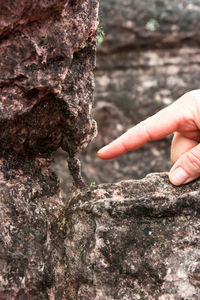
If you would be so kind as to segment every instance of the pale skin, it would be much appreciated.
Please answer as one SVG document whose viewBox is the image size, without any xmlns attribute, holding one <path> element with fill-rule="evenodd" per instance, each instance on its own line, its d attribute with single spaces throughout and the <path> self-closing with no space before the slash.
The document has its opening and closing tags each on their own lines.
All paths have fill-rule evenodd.
<svg viewBox="0 0 200 300">
<path fill-rule="evenodd" d="M 102 160 L 109 160 L 124 154 L 129 151 L 137 149 L 149 141 L 156 140 L 163 138 L 170 134 L 174 133 L 171 148 L 171 158 L 173 165 L 169 173 L 169 179 L 171 183 L 178 186 L 192 181 L 200 176 L 200 90 L 194 90 L 185 94 L 172 104 L 130 129 L 111 143 L 99 150 L 98 155 Z"/>
</svg>

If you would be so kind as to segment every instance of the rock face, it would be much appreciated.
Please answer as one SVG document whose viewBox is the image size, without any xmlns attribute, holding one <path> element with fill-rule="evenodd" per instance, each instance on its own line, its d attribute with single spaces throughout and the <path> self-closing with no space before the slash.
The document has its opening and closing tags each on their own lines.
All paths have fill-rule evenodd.
<svg viewBox="0 0 200 300">
<path fill-rule="evenodd" d="M 88 181 L 96 181 L 96 183 L 109 182 L 114 182 L 119 180 L 144 177 L 148 172 L 168 171 L 171 165 L 169 157 L 171 138 L 166 138 L 159 142 L 150 143 L 139 150 L 135 151 L 113 161 L 101 163 L 96 156 L 96 151 L 132 126 L 143 120 L 171 103 L 190 90 L 199 88 L 200 69 L 199 64 L 199 47 L 200 39 L 198 25 L 200 21 L 199 0 L 182 0 L 178 1 L 160 0 L 101 0 L 100 5 L 100 25 L 105 34 L 104 41 L 97 50 L 97 67 L 95 72 L 96 82 L 96 107 L 94 113 L 94 117 L 97 122 L 99 134 L 83 155 L 83 172 Z"/>
<path fill-rule="evenodd" d="M 28 3 L 20 1 L 8 1 L 3 4 L 0 17 L 1 23 L 1 54 L 0 63 L 1 73 L 0 77 L 1 97 L 2 104 L 0 114 L 1 130 L 0 141 L 2 154 L 7 153 L 38 155 L 51 152 L 61 147 L 71 155 L 84 148 L 88 143 L 95 130 L 90 114 L 93 96 L 93 85 L 94 52 L 95 44 L 94 35 L 97 25 L 97 1 L 47 1 L 32 1 Z"/>
<path fill-rule="evenodd" d="M 167 174 L 162 173 L 158 174 L 151 174 L 142 180 L 123 181 L 118 183 L 101 185 L 93 188 L 85 193 L 81 193 L 71 201 L 66 214 L 67 226 L 65 244 L 69 299 L 121 299 L 163 300 L 174 299 L 195 300 L 200 299 L 200 203 L 199 182 L 177 188 L 169 184 Z"/>
<path fill-rule="evenodd" d="M 94 122 L 91 117 L 91 109 L 94 88 L 93 71 L 95 64 L 95 33 L 98 22 L 98 1 L 92 0 L 63 0 L 37 1 L 12 0 L 1 1 L 0 18 L 0 111 L 0 183 L 1 187 L 0 214 L 1 221 L 0 228 L 0 300 L 29 299 L 67 299 L 63 239 L 64 222 L 62 217 L 65 204 L 61 196 L 56 176 L 49 168 L 52 152 L 61 147 L 66 151 L 70 169 L 74 178 L 74 182 L 78 186 L 82 185 L 79 167 L 75 154 L 85 147 L 95 133 Z"/>
<path fill-rule="evenodd" d="M 1 191 L 0 214 L 1 221 L 0 228 L 1 232 L 0 263 L 1 268 L 0 275 L 0 299 L 5 300 L 24 299 L 65 299 L 65 269 L 63 259 L 63 249 L 62 218 L 61 213 L 64 208 L 64 204 L 59 197 L 59 189 L 55 175 L 48 168 L 48 163 L 47 159 L 38 158 L 34 160 L 9 160 L 1 159 L 1 170 L 0 174 L 1 182 Z"/>
</svg>

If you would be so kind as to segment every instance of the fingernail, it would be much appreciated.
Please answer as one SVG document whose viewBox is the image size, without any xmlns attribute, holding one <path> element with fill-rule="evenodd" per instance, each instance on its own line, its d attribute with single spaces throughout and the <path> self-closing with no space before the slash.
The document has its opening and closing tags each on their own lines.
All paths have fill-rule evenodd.
<svg viewBox="0 0 200 300">
<path fill-rule="evenodd" d="M 189 175 L 185 172 L 185 170 L 180 167 L 179 167 L 175 169 L 171 175 L 170 173 L 170 181 L 175 185 L 180 185 L 184 183 L 189 179 Z"/>
<path fill-rule="evenodd" d="M 100 154 L 104 152 L 106 149 L 107 151 L 108 145 L 105 146 L 98 151 L 97 153 Z"/>
</svg>

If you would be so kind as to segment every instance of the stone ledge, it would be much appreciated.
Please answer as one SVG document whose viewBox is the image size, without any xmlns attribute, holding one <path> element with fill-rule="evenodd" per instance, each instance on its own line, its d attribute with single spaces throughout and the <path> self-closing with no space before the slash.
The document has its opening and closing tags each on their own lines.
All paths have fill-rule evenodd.
<svg viewBox="0 0 200 300">
<path fill-rule="evenodd" d="M 199 181 L 180 187 L 175 187 L 170 184 L 166 173 L 154 173 L 141 180 L 130 180 L 112 184 L 100 185 L 80 194 L 72 200 L 66 213 L 67 229 L 65 242 L 67 271 L 68 275 L 68 289 L 72 299 L 180 299 L 198 299 L 200 295 L 200 282 L 199 277 L 200 265 L 199 261 L 200 249 L 200 202 Z"/>
</svg>

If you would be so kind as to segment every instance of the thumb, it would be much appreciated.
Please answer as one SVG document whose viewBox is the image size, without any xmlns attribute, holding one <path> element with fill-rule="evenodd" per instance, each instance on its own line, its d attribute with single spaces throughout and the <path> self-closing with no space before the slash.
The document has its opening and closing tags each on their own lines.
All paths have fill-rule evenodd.
<svg viewBox="0 0 200 300">
<path fill-rule="evenodd" d="M 171 183 L 175 185 L 179 185 L 184 184 L 190 182 L 199 177 L 200 177 L 200 144 L 198 144 L 198 145 L 194 147 L 180 156 L 180 157 L 175 163 L 170 171 L 169 175 L 169 179 Z"/>
</svg>

